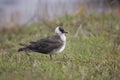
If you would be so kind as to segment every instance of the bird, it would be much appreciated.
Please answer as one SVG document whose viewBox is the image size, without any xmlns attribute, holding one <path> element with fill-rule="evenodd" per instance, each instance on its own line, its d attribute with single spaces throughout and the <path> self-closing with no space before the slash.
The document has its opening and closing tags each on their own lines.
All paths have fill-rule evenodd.
<svg viewBox="0 0 120 80">
<path fill-rule="evenodd" d="M 53 36 L 49 36 L 39 40 L 35 41 L 29 42 L 29 44 L 19 44 L 23 46 L 23 47 L 18 49 L 18 52 L 35 52 L 45 54 L 49 54 L 51 61 L 52 59 L 52 55 L 55 54 L 62 52 L 65 48 L 66 44 L 66 34 L 69 33 L 65 31 L 61 26 L 57 26 L 55 29 L 55 34 Z"/>
</svg>

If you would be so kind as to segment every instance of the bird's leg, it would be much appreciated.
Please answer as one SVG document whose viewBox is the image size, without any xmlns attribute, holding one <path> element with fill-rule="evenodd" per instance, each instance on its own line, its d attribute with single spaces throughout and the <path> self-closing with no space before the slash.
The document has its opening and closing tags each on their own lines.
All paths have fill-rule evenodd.
<svg viewBox="0 0 120 80">
<path fill-rule="evenodd" d="M 27 51 L 26 54 L 28 56 L 31 63 L 32 65 L 32 57 L 31 56 Z"/>
<path fill-rule="evenodd" d="M 50 53 L 50 58 L 52 61 L 52 55 Z"/>
</svg>

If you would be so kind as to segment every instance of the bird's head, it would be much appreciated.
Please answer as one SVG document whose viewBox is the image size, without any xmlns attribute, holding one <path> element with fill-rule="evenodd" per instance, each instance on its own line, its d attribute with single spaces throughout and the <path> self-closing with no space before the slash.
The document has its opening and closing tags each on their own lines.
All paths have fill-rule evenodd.
<svg viewBox="0 0 120 80">
<path fill-rule="evenodd" d="M 58 26 L 55 30 L 55 33 L 59 35 L 65 34 L 69 32 L 66 32 L 63 28 Z"/>
</svg>

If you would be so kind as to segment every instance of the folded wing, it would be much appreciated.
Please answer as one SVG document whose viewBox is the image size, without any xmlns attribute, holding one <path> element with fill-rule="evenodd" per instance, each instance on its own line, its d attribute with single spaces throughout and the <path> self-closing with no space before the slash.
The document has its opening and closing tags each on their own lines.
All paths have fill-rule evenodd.
<svg viewBox="0 0 120 80">
<path fill-rule="evenodd" d="M 47 37 L 49 38 L 46 38 L 39 40 L 35 42 L 30 42 L 30 45 L 29 45 L 24 48 L 25 50 L 29 50 L 34 52 L 38 52 L 46 54 L 49 53 L 55 49 L 57 49 L 61 46 L 63 45 L 61 41 L 61 40 L 58 39 L 53 37 L 54 38 Z"/>
</svg>

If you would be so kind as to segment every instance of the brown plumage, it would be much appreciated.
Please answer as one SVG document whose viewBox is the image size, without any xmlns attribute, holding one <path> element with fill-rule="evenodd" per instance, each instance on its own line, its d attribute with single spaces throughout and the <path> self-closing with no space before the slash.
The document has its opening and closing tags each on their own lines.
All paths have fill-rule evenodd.
<svg viewBox="0 0 120 80">
<path fill-rule="evenodd" d="M 23 46 L 25 46 L 19 49 L 18 48 L 18 52 L 24 51 L 25 52 L 36 52 L 44 54 L 50 54 L 50 58 L 52 59 L 52 54 L 58 53 L 64 50 L 66 44 L 66 40 L 65 33 L 68 33 L 64 31 L 65 30 L 59 27 L 58 26 L 55 30 L 55 33 L 57 33 L 53 36 L 41 39 L 35 42 L 34 41 L 29 43 L 30 44 L 19 44 Z"/>
<path fill-rule="evenodd" d="M 49 53 L 53 54 L 54 52 L 55 51 L 60 48 L 63 44 L 63 42 L 58 35 L 54 35 L 56 36 L 49 37 L 39 40 L 35 42 L 30 42 L 30 44 L 29 45 L 23 44 L 21 44 L 25 47 L 19 49 L 18 52 L 22 51 L 29 52 L 30 51 L 37 52 L 45 54 L 49 54 Z"/>
</svg>

